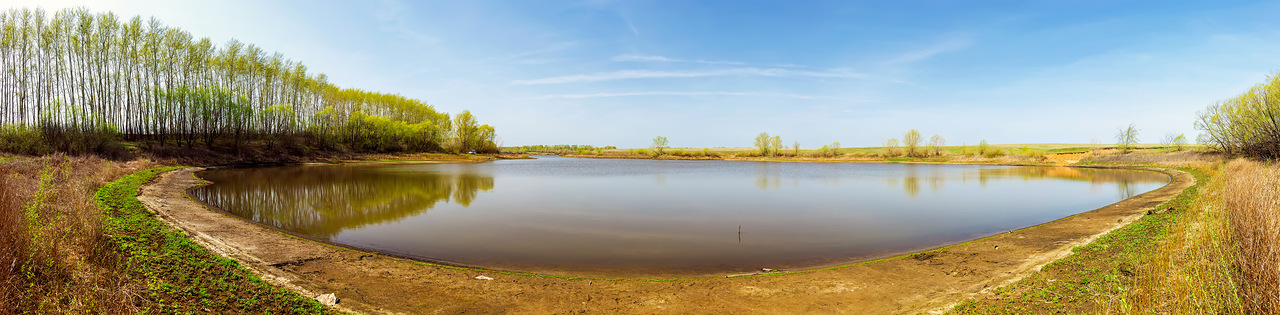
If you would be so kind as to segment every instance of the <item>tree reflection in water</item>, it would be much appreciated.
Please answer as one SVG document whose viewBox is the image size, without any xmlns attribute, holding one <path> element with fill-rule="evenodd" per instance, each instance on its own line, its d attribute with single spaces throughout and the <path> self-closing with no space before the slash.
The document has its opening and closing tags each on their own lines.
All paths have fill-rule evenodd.
<svg viewBox="0 0 1280 315">
<path fill-rule="evenodd" d="M 1149 182 L 1170 181 L 1169 175 L 1146 171 L 1115 169 L 1083 168 L 1075 167 L 1018 167 L 1016 168 L 990 169 L 981 169 L 978 176 L 1013 176 L 1020 177 L 1026 180 L 1046 178 L 1055 178 L 1091 182 L 1095 186 L 1101 186 L 1111 183 L 1115 183 L 1119 197 L 1123 199 L 1128 199 L 1138 194 L 1134 184 L 1142 182 Z"/>
<path fill-rule="evenodd" d="M 455 173 L 405 170 L 390 166 L 382 167 L 316 166 L 265 167 L 248 172 L 242 169 L 208 170 L 197 175 L 214 184 L 190 190 L 192 197 L 242 217 L 278 228 L 324 239 L 328 239 L 347 229 L 397 221 L 420 214 L 435 207 L 438 202 L 451 202 L 464 206 L 470 205 L 481 191 L 491 191 L 494 186 L 493 175 L 466 171 Z"/>
</svg>

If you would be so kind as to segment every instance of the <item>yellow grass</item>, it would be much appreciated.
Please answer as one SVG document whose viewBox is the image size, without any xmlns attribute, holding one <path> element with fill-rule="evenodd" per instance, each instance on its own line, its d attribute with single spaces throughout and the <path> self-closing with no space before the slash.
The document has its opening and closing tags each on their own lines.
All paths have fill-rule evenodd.
<svg viewBox="0 0 1280 315">
<path fill-rule="evenodd" d="M 1280 314 L 1280 211 L 1280 165 L 1249 161 L 1240 159 L 1226 165 L 1222 195 L 1217 205 L 1227 210 L 1230 227 L 1229 235 L 1236 250 L 1236 269 L 1233 275 L 1238 279 L 1241 301 L 1246 312 L 1254 314 Z"/>
</svg>

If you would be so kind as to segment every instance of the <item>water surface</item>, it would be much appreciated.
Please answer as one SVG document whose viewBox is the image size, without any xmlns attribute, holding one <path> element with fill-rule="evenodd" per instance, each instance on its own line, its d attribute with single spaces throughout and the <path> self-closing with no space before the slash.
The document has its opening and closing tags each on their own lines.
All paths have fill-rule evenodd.
<svg viewBox="0 0 1280 315">
<path fill-rule="evenodd" d="M 750 272 L 761 268 L 798 269 L 864 260 L 955 243 L 1041 223 L 1098 208 L 1165 185 L 1169 176 L 1148 171 L 1050 167 L 860 163 L 807 163 L 720 161 L 670 161 L 541 157 L 535 160 L 507 160 L 476 164 L 362 164 L 216 169 L 197 174 L 215 183 L 191 191 L 197 199 L 253 221 L 325 241 L 432 261 L 498 269 L 562 274 L 617 276 L 681 276 Z"/>
</svg>

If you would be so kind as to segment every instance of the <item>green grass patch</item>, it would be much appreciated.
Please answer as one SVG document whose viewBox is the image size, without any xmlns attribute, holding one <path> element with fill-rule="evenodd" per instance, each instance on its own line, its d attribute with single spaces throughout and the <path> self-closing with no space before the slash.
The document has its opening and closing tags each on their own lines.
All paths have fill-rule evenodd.
<svg viewBox="0 0 1280 315">
<path fill-rule="evenodd" d="M 95 195 L 95 201 L 104 214 L 104 232 L 111 236 L 109 243 L 124 259 L 122 268 L 132 277 L 145 283 L 147 290 L 138 307 L 145 313 L 260 313 L 273 314 L 284 313 L 323 314 L 332 312 L 314 300 L 291 291 L 273 287 L 252 274 L 234 260 L 223 258 L 194 243 L 183 233 L 158 219 L 137 198 L 138 189 L 158 174 L 183 167 L 164 167 L 145 170 L 126 176 L 100 188 Z"/>
<path fill-rule="evenodd" d="M 1171 227 L 1181 218 L 1182 211 L 1168 211 L 1144 216 L 1133 223 L 1117 229 L 1086 245 L 1074 248 L 1069 256 L 1044 266 L 1041 270 L 1013 284 L 997 289 L 990 298 L 969 300 L 957 305 L 950 313 L 954 314 L 1011 314 L 1044 313 L 1088 314 L 1126 308 L 1128 292 L 1136 287 L 1136 274 L 1138 267 L 1150 262 L 1157 247 L 1163 241 Z M 1199 195 L 1200 188 L 1209 182 L 1208 175 L 1198 169 L 1177 168 L 1195 176 L 1196 183 L 1157 208 L 1189 209 L 1191 204 Z"/>
</svg>

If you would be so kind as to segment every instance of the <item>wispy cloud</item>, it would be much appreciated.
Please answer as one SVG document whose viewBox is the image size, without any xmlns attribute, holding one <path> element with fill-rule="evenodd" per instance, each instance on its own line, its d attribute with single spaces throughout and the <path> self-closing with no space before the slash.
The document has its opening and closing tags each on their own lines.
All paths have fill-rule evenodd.
<svg viewBox="0 0 1280 315">
<path fill-rule="evenodd" d="M 654 55 L 632 54 L 625 54 L 623 55 L 614 56 L 611 60 L 621 62 L 664 62 L 687 63 L 715 64 L 730 65 L 742 65 L 745 63 L 732 61 L 693 60 L 672 58 Z"/>
<path fill-rule="evenodd" d="M 409 21 L 413 19 L 405 16 L 403 12 L 407 11 L 407 7 L 403 2 L 396 0 L 380 0 L 381 6 L 377 8 L 373 14 L 373 18 L 379 22 L 379 28 L 381 31 L 391 33 L 403 38 L 408 39 L 423 45 L 432 45 L 439 44 L 441 40 L 435 37 L 426 35 L 415 30 L 409 26 Z"/>
<path fill-rule="evenodd" d="M 885 61 L 884 64 L 894 65 L 897 64 L 906 64 L 928 59 L 934 56 L 945 53 L 959 50 L 967 47 L 972 44 L 972 41 L 966 38 L 951 38 L 934 44 L 924 48 L 899 54 Z"/>
<path fill-rule="evenodd" d="M 751 68 L 738 68 L 674 71 L 632 70 L 625 70 L 610 72 L 549 77 L 536 79 L 512 81 L 512 84 L 525 85 L 558 84 L 582 82 L 594 82 L 635 79 L 658 78 L 688 78 L 726 76 L 773 77 L 802 77 L 848 79 L 857 79 L 886 81 L 866 74 L 840 69 L 834 69 L 826 71 L 806 71 L 772 68 Z"/>
<path fill-rule="evenodd" d="M 490 60 L 501 62 L 510 62 L 518 64 L 526 64 L 530 65 L 545 64 L 555 62 L 560 60 L 556 58 L 540 57 L 571 49 L 579 45 L 577 42 L 569 41 L 567 42 L 560 42 L 540 48 L 511 54 L 497 58 L 490 58 Z"/>
<path fill-rule="evenodd" d="M 640 36 L 640 33 L 629 17 L 624 13 L 620 11 L 619 13 L 629 28 L 636 37 Z"/>
<path fill-rule="evenodd" d="M 571 94 L 547 95 L 540 98 L 554 98 L 575 99 L 598 98 L 622 97 L 641 96 L 749 96 L 810 99 L 816 98 L 816 96 L 799 94 L 783 93 L 767 93 L 745 92 L 710 91 L 643 91 L 639 92 L 600 93 L 586 94 Z"/>
</svg>

